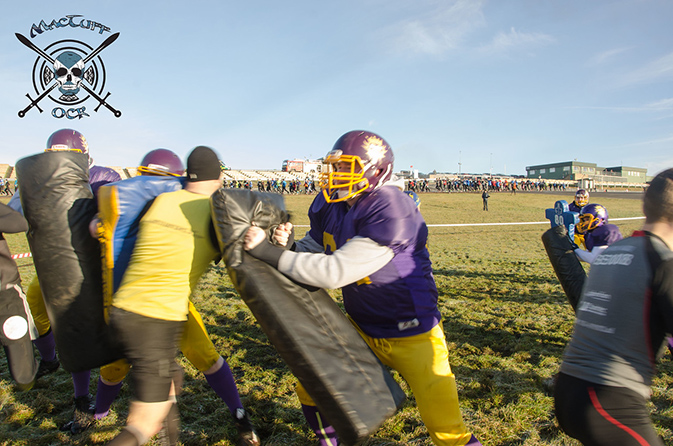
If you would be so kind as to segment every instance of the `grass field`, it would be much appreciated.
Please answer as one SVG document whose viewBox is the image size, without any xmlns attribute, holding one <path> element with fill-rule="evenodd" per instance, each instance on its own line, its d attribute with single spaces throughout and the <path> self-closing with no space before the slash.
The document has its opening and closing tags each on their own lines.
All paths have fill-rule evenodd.
<svg viewBox="0 0 673 446">
<path fill-rule="evenodd" d="M 456 377 L 464 420 L 469 427 L 487 446 L 540 445 L 573 445 L 578 444 L 560 432 L 553 413 L 553 399 L 543 383 L 557 371 L 562 353 L 572 331 L 573 313 L 554 274 L 540 238 L 549 224 L 525 225 L 431 227 L 429 243 L 452 367 Z M 243 401 L 251 413 L 264 445 L 313 445 L 317 443 L 305 423 L 293 391 L 294 379 L 235 291 L 222 265 L 212 267 L 202 280 L 193 299 L 202 316 L 217 347 L 233 369 Z M 62 370 L 41 379 L 33 390 L 23 394 L 14 390 L 3 355 L 0 359 L 0 445 L 103 444 L 114 436 L 124 424 L 130 392 L 125 384 L 108 417 L 83 434 L 73 436 L 58 431 L 58 427 L 70 419 L 72 412 L 72 385 L 69 374 Z M 572 200 L 572 194 L 559 195 L 547 193 L 492 193 L 489 212 L 482 211 L 480 194 L 421 194 L 421 210 L 428 224 L 527 222 L 544 222 L 544 211 L 560 199 Z M 185 389 L 179 401 L 182 422 L 181 445 L 232 445 L 235 431 L 226 407 L 210 389 L 202 375 L 181 357 L 179 361 L 186 371 Z M 415 407 L 412 394 L 403 408 L 363 444 L 368 445 L 432 445 Z M 673 444 L 673 391 L 668 389 L 673 379 L 673 366 L 668 355 L 662 361 L 654 385 L 651 406 L 654 423 L 667 444 Z M 641 217 L 640 194 L 630 198 L 608 194 L 591 200 L 607 206 L 611 218 Z M 306 214 L 312 196 L 288 196 L 285 201 L 296 225 L 308 225 Z M 23 234 L 7 236 L 13 253 L 29 251 Z M 26 286 L 34 274 L 31 259 L 19 259 L 20 270 Z M 615 221 L 625 235 L 642 225 L 642 220 Z M 91 394 L 95 393 L 96 370 L 92 374 Z M 307 229 L 298 227 L 298 238 Z M 409 388 L 394 374 L 408 393 Z"/>
</svg>

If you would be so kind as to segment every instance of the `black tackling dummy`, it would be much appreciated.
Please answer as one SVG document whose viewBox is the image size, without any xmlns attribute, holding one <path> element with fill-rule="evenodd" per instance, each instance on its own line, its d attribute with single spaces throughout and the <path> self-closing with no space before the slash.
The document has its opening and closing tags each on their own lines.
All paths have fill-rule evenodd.
<svg viewBox="0 0 673 446">
<path fill-rule="evenodd" d="M 21 184 L 21 202 L 25 216 L 29 223 L 28 239 L 60 358 L 65 369 L 71 372 L 83 371 L 102 366 L 121 358 L 119 351 L 115 349 L 103 315 L 101 256 L 99 242 L 90 235 L 89 225 L 98 210 L 89 182 L 88 158 L 79 153 L 71 152 L 46 152 L 18 160 L 16 167 Z"/>
<path fill-rule="evenodd" d="M 269 265 L 249 255 L 243 248 L 244 235 L 253 222 L 271 235 L 276 226 L 289 220 L 281 195 L 244 190 L 219 189 L 211 198 L 212 216 L 222 254 L 235 287 L 280 355 L 336 430 L 343 444 L 355 445 L 375 431 L 404 402 L 404 393 L 366 344 L 340 309 L 325 290 L 307 287 L 292 281 Z"/>
</svg>

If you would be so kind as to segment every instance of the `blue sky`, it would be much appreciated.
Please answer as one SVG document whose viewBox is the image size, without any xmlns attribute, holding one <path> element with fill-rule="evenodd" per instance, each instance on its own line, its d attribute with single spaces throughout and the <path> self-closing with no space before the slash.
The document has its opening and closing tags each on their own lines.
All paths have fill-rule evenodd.
<svg viewBox="0 0 673 446">
<path fill-rule="evenodd" d="M 76 128 L 86 135 L 96 164 L 134 167 L 151 148 L 166 147 L 185 157 L 195 145 L 208 145 L 216 149 L 226 164 L 236 169 L 279 169 L 283 159 L 322 157 L 341 134 L 354 129 L 368 129 L 384 137 L 394 149 L 396 170 L 413 168 L 421 171 L 525 174 L 525 166 L 577 159 L 607 167 L 622 165 L 647 168 L 650 175 L 673 166 L 673 2 L 666 0 L 587 1 L 583 0 L 436 0 L 244 1 L 81 2 L 41 0 L 17 3 L 3 11 L 4 25 L 0 34 L 0 81 L 6 90 L 0 103 L 0 162 L 13 164 L 20 158 L 42 151 L 50 133 L 62 127 Z M 107 101 L 123 113 L 119 119 L 90 99 L 84 104 L 90 117 L 72 120 L 53 118 L 50 110 L 60 105 L 46 97 L 40 104 L 45 113 L 32 108 L 23 119 L 16 114 L 30 103 L 25 93 L 35 98 L 31 74 L 38 55 L 20 43 L 14 33 L 29 37 L 31 26 L 74 14 L 110 27 L 107 33 L 68 27 L 47 31 L 29 40 L 42 49 L 59 40 L 74 39 L 96 47 L 111 33 L 120 32 L 118 40 L 99 54 L 105 64 Z"/>
</svg>

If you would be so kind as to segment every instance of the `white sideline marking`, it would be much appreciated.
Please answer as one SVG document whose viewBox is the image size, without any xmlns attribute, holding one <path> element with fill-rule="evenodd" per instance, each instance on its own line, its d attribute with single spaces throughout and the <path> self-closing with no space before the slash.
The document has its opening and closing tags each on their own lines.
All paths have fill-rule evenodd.
<svg viewBox="0 0 673 446">
<path fill-rule="evenodd" d="M 496 223 L 477 223 L 455 224 L 428 224 L 427 227 L 454 227 L 477 226 L 486 226 L 509 225 L 527 225 L 546 224 L 550 224 L 550 221 L 544 221 L 542 222 L 518 222 Z M 621 218 L 609 219 L 610 222 L 614 221 L 635 220 L 639 219 L 643 219 L 646 217 L 637 217 Z M 310 225 L 293 225 L 296 227 L 310 227 Z"/>
<path fill-rule="evenodd" d="M 546 224 L 550 224 L 549 220 L 542 222 L 521 222 L 499 223 L 478 223 L 456 224 L 432 224 L 426 225 L 429 227 L 454 227 L 477 226 L 486 226 L 509 225 L 523 225 Z M 11 256 L 12 259 L 15 259 L 28 257 L 32 257 L 32 253 L 24 253 L 20 254 L 16 254 Z M 612 219 L 609 221 L 617 221 L 632 220 L 643 219 L 646 217 L 641 217 L 619 218 Z M 294 227 L 310 227 L 310 225 L 294 225 Z"/>
</svg>

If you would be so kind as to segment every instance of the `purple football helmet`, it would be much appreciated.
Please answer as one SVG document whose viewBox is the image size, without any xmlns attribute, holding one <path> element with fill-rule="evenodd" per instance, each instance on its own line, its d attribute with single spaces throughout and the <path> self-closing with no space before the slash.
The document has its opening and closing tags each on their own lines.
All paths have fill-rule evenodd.
<svg viewBox="0 0 673 446">
<path fill-rule="evenodd" d="M 182 176 L 185 170 L 182 162 L 178 156 L 173 151 L 166 149 L 160 148 L 148 152 L 143 159 L 137 169 L 140 175 L 169 176 Z"/>
<path fill-rule="evenodd" d="M 328 203 L 338 202 L 347 200 L 359 194 L 370 192 L 379 187 L 392 177 L 394 157 L 392 150 L 387 142 L 380 136 L 371 132 L 363 131 L 351 131 L 341 136 L 334 145 L 323 161 L 325 166 L 321 174 L 320 183 L 325 198 Z"/>
<path fill-rule="evenodd" d="M 608 221 L 608 213 L 606 208 L 599 204 L 588 204 L 582 208 L 579 217 L 580 220 L 575 229 L 578 233 L 583 234 L 607 223 Z"/>
<path fill-rule="evenodd" d="M 82 153 L 88 156 L 89 151 L 88 148 L 88 144 L 84 136 L 78 131 L 70 129 L 60 129 L 51 134 L 47 141 L 45 152 L 54 151 L 72 151 Z"/>
</svg>

